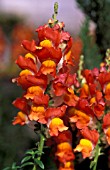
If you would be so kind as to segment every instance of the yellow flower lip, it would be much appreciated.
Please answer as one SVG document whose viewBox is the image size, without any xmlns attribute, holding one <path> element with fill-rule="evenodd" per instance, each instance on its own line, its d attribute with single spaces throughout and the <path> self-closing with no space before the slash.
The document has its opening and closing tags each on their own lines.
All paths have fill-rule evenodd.
<svg viewBox="0 0 110 170">
<path fill-rule="evenodd" d="M 91 141 L 90 141 L 87 139 L 81 139 L 80 144 L 80 145 L 90 147 L 92 147 L 92 145 Z"/>
<path fill-rule="evenodd" d="M 52 42 L 51 41 L 46 39 L 46 40 L 41 41 L 40 44 L 41 47 L 52 47 Z"/>
<path fill-rule="evenodd" d="M 44 91 L 40 88 L 42 87 L 36 86 L 31 86 L 33 87 L 29 87 L 28 90 L 29 93 L 37 93 L 38 94 L 43 92 Z"/>
<path fill-rule="evenodd" d="M 19 75 L 21 76 L 26 75 L 33 75 L 33 74 L 30 70 L 26 69 L 24 70 L 22 70 Z"/>
<path fill-rule="evenodd" d="M 67 142 L 64 142 L 62 143 L 57 146 L 59 150 L 72 150 L 72 149 L 71 145 Z"/>
<path fill-rule="evenodd" d="M 30 58 L 34 60 L 35 62 L 35 56 L 30 53 L 27 53 L 25 56 L 25 58 Z"/>
</svg>

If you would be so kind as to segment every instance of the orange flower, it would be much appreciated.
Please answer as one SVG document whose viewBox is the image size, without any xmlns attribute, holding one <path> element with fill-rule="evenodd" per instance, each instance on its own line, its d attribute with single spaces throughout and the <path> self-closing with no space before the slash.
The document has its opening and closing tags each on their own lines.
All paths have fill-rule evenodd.
<svg viewBox="0 0 110 170">
<path fill-rule="evenodd" d="M 85 98 L 89 96 L 89 88 L 88 84 L 83 84 L 83 86 L 80 90 L 80 96 L 81 98 Z"/>
<path fill-rule="evenodd" d="M 64 142 L 62 143 L 57 145 L 57 151 L 55 155 L 58 157 L 59 162 L 63 163 L 67 163 L 66 162 L 74 160 L 75 157 L 73 151 L 72 147 L 68 142 Z"/>
<path fill-rule="evenodd" d="M 83 112 L 72 107 L 70 108 L 69 108 L 67 113 L 70 119 L 70 122 L 76 123 L 77 128 L 80 129 L 81 129 L 88 125 L 90 121 L 90 117 L 86 114 Z"/>
<path fill-rule="evenodd" d="M 106 131 L 105 129 L 106 138 L 109 145 L 110 145 L 110 126 Z"/>
<path fill-rule="evenodd" d="M 82 152 L 83 158 L 86 158 L 91 156 L 91 153 L 93 149 L 93 146 L 91 141 L 87 139 L 81 139 L 79 145 L 78 144 L 74 150 L 76 152 Z"/>
<path fill-rule="evenodd" d="M 50 121 L 49 128 L 49 132 L 51 136 L 58 136 L 58 133 L 61 132 L 62 132 L 68 129 L 69 128 L 65 126 L 63 122 L 64 121 L 59 118 L 54 118 Z"/>
<path fill-rule="evenodd" d="M 46 122 L 45 117 L 45 108 L 42 106 L 37 106 L 37 107 L 32 105 L 31 108 L 29 116 L 29 119 L 32 121 L 37 121 L 43 124 L 47 123 Z"/>
<path fill-rule="evenodd" d="M 103 121 L 103 125 L 102 125 L 104 132 L 105 133 L 108 144 L 110 144 L 110 112 L 109 112 L 104 116 Z"/>
<path fill-rule="evenodd" d="M 71 161 L 67 162 L 63 164 L 60 165 L 59 170 L 74 170 L 74 167 L 73 162 L 69 162 Z"/>
<path fill-rule="evenodd" d="M 110 101 L 110 84 L 109 82 L 106 86 L 105 91 L 105 99 Z"/>
<path fill-rule="evenodd" d="M 84 128 L 80 131 L 83 137 L 89 140 L 95 145 L 97 144 L 99 138 L 99 134 L 97 130 L 93 129 L 95 130 L 91 130 L 87 127 Z"/>
<path fill-rule="evenodd" d="M 68 88 L 66 92 L 63 97 L 64 99 L 64 103 L 68 105 L 69 106 L 76 106 L 77 103 L 79 99 L 79 97 L 75 95 L 73 89 L 72 88 Z"/>
<path fill-rule="evenodd" d="M 22 125 L 29 123 L 29 121 L 27 115 L 22 112 L 18 112 L 18 115 L 14 118 L 13 123 L 13 125 L 19 124 Z"/>
<path fill-rule="evenodd" d="M 57 75 L 56 74 L 56 63 L 54 61 L 50 60 L 45 60 L 47 61 L 42 62 L 42 64 L 39 70 L 38 74 L 42 74 L 46 75 L 51 74 L 53 76 Z"/>
<path fill-rule="evenodd" d="M 42 96 L 43 95 L 43 91 L 41 87 L 37 86 L 31 86 L 33 87 L 29 87 L 27 90 L 27 93 L 23 96 L 27 99 L 34 99 L 35 96 Z"/>
</svg>

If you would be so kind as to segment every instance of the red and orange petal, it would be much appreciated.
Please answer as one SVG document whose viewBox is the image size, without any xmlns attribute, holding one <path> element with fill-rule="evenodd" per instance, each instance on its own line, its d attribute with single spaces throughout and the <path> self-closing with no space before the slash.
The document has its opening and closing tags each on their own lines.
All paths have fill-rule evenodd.
<svg viewBox="0 0 110 170">
<path fill-rule="evenodd" d="M 45 40 L 43 39 L 48 39 L 52 41 L 52 43 L 56 46 L 54 47 L 58 47 L 58 46 L 61 40 L 61 35 L 59 31 L 58 30 L 54 30 L 54 29 L 49 27 L 46 25 L 43 26 L 36 29 L 38 30 L 36 30 L 38 33 L 38 37 L 40 41 Z"/>
<path fill-rule="evenodd" d="M 94 112 L 97 117 L 98 118 L 102 117 L 104 113 L 105 107 L 103 104 L 96 104 L 94 107 Z"/>
<path fill-rule="evenodd" d="M 45 60 L 47 61 L 42 62 L 42 64 L 40 68 L 38 73 L 39 75 L 43 74 L 46 75 L 51 74 L 53 76 L 57 75 L 56 74 L 56 63 L 54 61 L 50 60 Z"/>
<path fill-rule="evenodd" d="M 66 52 L 65 58 L 66 62 L 67 63 L 73 66 L 74 66 L 74 61 L 73 63 L 74 56 L 72 55 L 72 51 L 70 49 L 67 54 Z"/>
<path fill-rule="evenodd" d="M 39 86 L 31 86 L 33 87 L 29 87 L 27 90 L 27 93 L 23 96 L 27 99 L 34 99 L 35 96 L 39 96 L 39 97 L 43 95 L 43 91 L 41 87 Z"/>
<path fill-rule="evenodd" d="M 61 143 L 66 142 L 72 143 L 72 134 L 69 130 L 65 130 L 67 131 L 60 132 L 58 136 L 53 138 L 55 139 L 53 140 L 55 140 L 57 144 Z"/>
<path fill-rule="evenodd" d="M 109 128 L 105 130 L 106 138 L 109 145 L 110 145 L 110 126 Z"/>
<path fill-rule="evenodd" d="M 87 84 L 91 83 L 89 84 L 94 84 L 94 77 L 92 71 L 92 70 L 85 69 L 83 73 L 83 76 L 86 78 Z"/>
<path fill-rule="evenodd" d="M 45 113 L 45 116 L 47 120 L 50 119 L 57 117 L 63 117 L 65 113 L 67 107 L 65 106 L 67 105 L 63 105 L 63 106 L 55 108 L 48 108 Z"/>
<path fill-rule="evenodd" d="M 64 53 L 65 56 L 67 54 L 65 53 L 69 53 L 68 52 L 72 47 L 73 41 L 72 37 L 68 37 L 68 39 L 66 47 Z"/>
<path fill-rule="evenodd" d="M 59 96 L 66 92 L 67 87 L 71 87 L 73 85 L 78 86 L 78 82 L 76 78 L 76 74 L 71 75 L 73 74 L 64 73 L 62 74 L 60 74 L 56 76 L 53 82 L 53 85 L 54 91 L 57 97 L 58 96 Z"/>
<path fill-rule="evenodd" d="M 87 99 L 83 98 L 84 99 L 80 98 L 80 100 L 78 102 L 78 109 L 85 113 L 89 116 L 95 117 L 94 116 L 94 111 L 91 106 Z M 94 102 L 94 101 L 95 100 L 91 101 Z"/>
<path fill-rule="evenodd" d="M 76 106 L 77 103 L 79 99 L 79 97 L 75 95 L 73 89 L 72 88 L 68 88 L 66 92 L 63 97 L 64 101 L 64 103 L 68 105 L 69 106 Z"/>
<path fill-rule="evenodd" d="M 26 114 L 22 112 L 18 112 L 17 116 L 15 117 L 12 124 L 14 125 L 18 124 L 23 125 L 29 123 L 29 120 Z"/>
<path fill-rule="evenodd" d="M 34 53 L 36 50 L 36 44 L 35 40 L 30 41 L 26 40 L 23 40 L 22 43 L 23 47 L 30 52 Z"/>
<path fill-rule="evenodd" d="M 71 124 L 72 123 L 76 123 L 77 128 L 80 129 L 81 129 L 85 127 L 89 124 L 90 120 L 90 117 L 86 114 L 83 112 L 72 107 L 70 108 L 69 108 L 67 113 L 70 119 Z"/>
<path fill-rule="evenodd" d="M 12 79 L 12 82 L 17 82 L 17 85 L 21 86 L 24 90 L 25 90 L 30 87 L 32 86 L 36 86 L 36 85 L 40 86 L 45 90 L 47 86 L 47 76 L 43 75 L 37 76 L 33 75 L 29 74 L 31 75 L 27 74 L 29 75 L 24 75 L 20 76 L 17 78 Z"/>
<path fill-rule="evenodd" d="M 49 102 L 49 97 L 46 93 L 46 95 L 43 94 L 39 96 L 37 94 L 34 98 L 33 103 L 38 106 L 38 105 L 42 105 L 47 107 Z"/>
<path fill-rule="evenodd" d="M 46 122 L 45 117 L 45 108 L 43 106 L 39 106 L 35 107 L 37 106 L 32 106 L 29 114 L 29 119 L 32 121 L 37 121 L 43 124 L 47 123 Z"/>
<path fill-rule="evenodd" d="M 104 129 L 108 128 L 110 125 L 110 112 L 109 112 L 103 117 L 103 121 L 102 128 Z"/>
<path fill-rule="evenodd" d="M 33 71 L 35 73 L 37 73 L 36 59 L 35 58 L 32 54 L 29 53 L 24 56 L 26 57 L 19 56 L 17 60 L 16 59 L 16 64 L 22 69 L 27 69 Z"/>
<path fill-rule="evenodd" d="M 75 73 L 78 69 L 79 67 L 80 56 L 82 52 L 83 44 L 80 38 L 77 38 L 73 40 L 72 49 L 71 47 L 72 54 L 74 57 L 74 66 L 73 67 Z"/>
<path fill-rule="evenodd" d="M 83 84 L 83 86 L 80 90 L 80 96 L 81 98 L 85 98 L 89 97 L 89 88 L 88 84 Z"/>
<path fill-rule="evenodd" d="M 108 83 L 105 88 L 105 98 L 106 100 L 110 100 L 110 83 Z"/>
<path fill-rule="evenodd" d="M 60 170 L 74 170 L 74 165 L 72 161 L 69 161 L 63 164 L 60 164 L 59 169 Z"/>
<path fill-rule="evenodd" d="M 26 113 L 28 113 L 30 108 L 30 106 L 28 104 L 26 99 L 24 98 L 16 98 L 18 99 L 14 100 L 12 104 L 23 112 Z"/>
<path fill-rule="evenodd" d="M 95 130 L 91 130 L 87 127 L 84 128 L 80 131 L 83 137 L 89 140 L 95 145 L 97 144 L 99 138 L 99 134 L 97 130 L 93 129 Z"/>
<path fill-rule="evenodd" d="M 105 84 L 110 82 L 110 72 L 102 72 L 101 74 L 100 72 L 98 79 L 101 85 L 102 89 L 103 89 Z"/>
<path fill-rule="evenodd" d="M 57 145 L 57 151 L 55 155 L 58 157 L 59 162 L 63 163 L 67 163 L 66 162 L 74 160 L 75 157 L 73 151 L 72 147 L 68 142 L 64 142 Z"/>
<path fill-rule="evenodd" d="M 65 126 L 62 119 L 58 118 L 54 118 L 50 121 L 49 126 L 49 130 L 50 136 L 58 136 L 59 132 L 62 132 L 68 129 L 69 128 Z"/>
<path fill-rule="evenodd" d="M 64 94 L 66 91 L 67 87 L 63 84 L 59 82 L 58 83 L 54 83 L 53 86 L 53 90 L 56 96 L 60 96 Z"/>
<path fill-rule="evenodd" d="M 40 49 L 36 48 L 36 51 L 34 53 L 38 58 L 42 64 L 43 61 L 49 60 L 53 60 L 56 64 L 58 64 L 62 56 L 62 53 L 60 48 L 56 49 L 53 47 L 42 47 L 42 49 Z"/>
<path fill-rule="evenodd" d="M 81 139 L 79 144 L 78 144 L 74 150 L 74 152 L 82 152 L 82 154 L 84 159 L 91 156 L 91 153 L 93 149 L 93 146 L 91 141 L 87 139 Z"/>
</svg>

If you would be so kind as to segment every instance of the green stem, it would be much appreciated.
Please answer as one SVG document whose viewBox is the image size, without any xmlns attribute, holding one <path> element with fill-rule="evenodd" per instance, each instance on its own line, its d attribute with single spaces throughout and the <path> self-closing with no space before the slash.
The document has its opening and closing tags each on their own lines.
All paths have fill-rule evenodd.
<svg viewBox="0 0 110 170">
<path fill-rule="evenodd" d="M 96 170 L 98 161 L 98 158 L 100 154 L 100 147 L 97 143 L 96 150 L 96 154 L 94 159 L 94 163 L 93 170 Z"/>
<path fill-rule="evenodd" d="M 54 7 L 54 12 L 53 17 L 55 23 L 57 20 L 58 8 L 58 4 L 59 3 L 55 2 Z"/>
<path fill-rule="evenodd" d="M 40 140 L 38 148 L 38 150 L 40 153 L 39 158 L 38 156 L 39 161 L 41 158 L 44 145 L 45 138 L 41 133 L 40 135 Z"/>
<path fill-rule="evenodd" d="M 42 155 L 44 145 L 45 137 L 44 138 L 43 134 L 40 134 L 40 139 L 38 147 L 39 155 L 37 159 L 40 160 Z M 32 170 L 37 170 L 37 166 L 35 162 Z"/>
<path fill-rule="evenodd" d="M 37 170 L 36 166 L 35 164 L 32 170 Z"/>
</svg>

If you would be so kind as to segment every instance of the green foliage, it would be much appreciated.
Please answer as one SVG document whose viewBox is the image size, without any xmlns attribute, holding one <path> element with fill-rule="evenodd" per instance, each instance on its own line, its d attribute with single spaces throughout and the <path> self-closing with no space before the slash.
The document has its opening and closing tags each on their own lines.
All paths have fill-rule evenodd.
<svg viewBox="0 0 110 170">
<path fill-rule="evenodd" d="M 81 39 L 83 43 L 83 47 L 84 63 L 84 67 L 89 69 L 93 69 L 95 67 L 99 67 L 100 63 L 102 60 L 101 54 L 99 53 L 99 49 L 97 45 L 93 40 L 93 38 L 90 34 L 89 36 L 89 19 L 88 17 L 83 25 L 80 35 Z"/>
<path fill-rule="evenodd" d="M 96 42 L 100 50 L 101 54 L 105 55 L 106 50 L 109 48 L 110 44 L 110 36 L 109 38 L 110 32 L 110 0 L 91 0 L 93 1 L 89 0 L 77 0 L 77 1 L 80 5 L 80 6 L 83 10 L 90 18 L 92 20 L 95 22 L 97 27 L 96 28 Z"/>
</svg>

